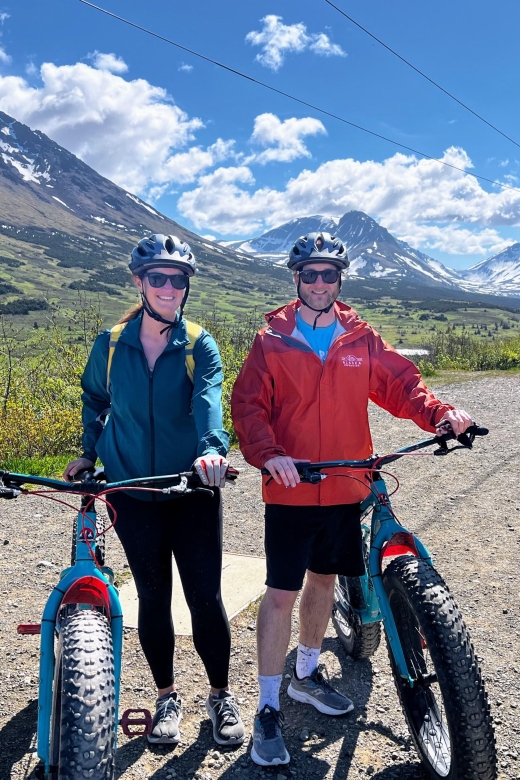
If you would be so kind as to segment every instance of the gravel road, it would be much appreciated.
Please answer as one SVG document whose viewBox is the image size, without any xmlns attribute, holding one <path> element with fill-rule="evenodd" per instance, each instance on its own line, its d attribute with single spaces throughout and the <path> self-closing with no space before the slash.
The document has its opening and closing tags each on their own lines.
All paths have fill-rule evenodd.
<svg viewBox="0 0 520 780">
<path fill-rule="evenodd" d="M 486 681 L 497 735 L 500 780 L 520 779 L 520 608 L 519 585 L 520 499 L 516 482 L 520 463 L 520 382 L 517 376 L 471 375 L 443 385 L 431 383 L 439 397 L 465 409 L 492 432 L 470 452 L 457 452 L 447 458 L 407 458 L 391 467 L 402 483 L 393 503 L 397 516 L 428 545 L 437 568 L 449 585 L 467 623 Z M 184 703 L 183 740 L 175 750 L 157 746 L 150 750 L 143 738 L 127 739 L 120 733 L 116 779 L 200 778 L 206 780 L 269 776 L 281 780 L 315 780 L 371 777 L 375 780 L 424 780 L 425 776 L 409 739 L 392 680 L 384 643 L 370 661 L 353 662 L 346 658 L 330 627 L 321 654 L 334 683 L 355 701 L 355 711 L 346 718 L 331 719 L 286 697 L 284 678 L 282 706 L 286 716 L 285 737 L 292 760 L 288 767 L 264 770 L 250 763 L 247 744 L 233 752 L 215 749 L 204 707 L 207 691 L 203 669 L 189 638 L 179 638 L 176 656 L 177 681 Z M 0 504 L 0 565 L 1 569 L 0 638 L 0 780 L 32 777 L 35 764 L 35 727 L 37 707 L 38 637 L 15 634 L 19 622 L 38 622 L 47 596 L 70 552 L 70 510 L 34 497 Z M 257 473 L 233 452 L 231 462 L 244 470 L 237 483 L 225 491 L 225 550 L 235 553 L 263 554 L 261 498 Z M 255 604 L 233 620 L 232 683 L 240 702 L 246 729 L 251 730 L 257 695 L 254 621 Z M 124 648 L 121 708 L 153 705 L 153 685 L 134 631 L 126 630 Z M 383 452 L 421 438 L 413 423 L 395 420 L 379 408 L 370 407 L 376 451 Z M 114 533 L 108 542 L 108 562 L 119 574 L 129 571 Z M 294 665 L 297 621 L 285 672 L 286 679 Z"/>
</svg>

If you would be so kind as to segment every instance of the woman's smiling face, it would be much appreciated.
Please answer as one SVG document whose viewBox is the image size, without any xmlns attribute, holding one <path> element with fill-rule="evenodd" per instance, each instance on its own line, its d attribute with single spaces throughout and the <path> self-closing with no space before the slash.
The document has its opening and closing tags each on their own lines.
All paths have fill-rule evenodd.
<svg viewBox="0 0 520 780">
<path fill-rule="evenodd" d="M 173 287 L 171 281 L 168 279 L 163 287 L 153 287 L 147 277 L 149 274 L 144 274 L 142 278 L 134 275 L 134 281 L 139 290 L 144 293 L 151 307 L 159 314 L 168 320 L 173 320 L 177 311 L 181 304 L 185 293 L 185 289 L 177 289 Z M 167 276 L 185 276 L 184 272 L 179 268 L 164 266 L 150 269 L 149 273 L 165 274 Z"/>
</svg>

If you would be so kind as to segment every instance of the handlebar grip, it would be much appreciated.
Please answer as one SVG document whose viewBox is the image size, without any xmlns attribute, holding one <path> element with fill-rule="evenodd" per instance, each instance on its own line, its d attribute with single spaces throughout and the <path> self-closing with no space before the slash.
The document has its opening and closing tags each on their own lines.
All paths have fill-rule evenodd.
<svg viewBox="0 0 520 780">
<path fill-rule="evenodd" d="M 86 481 L 94 478 L 95 469 L 91 468 L 92 469 L 84 469 L 76 473 L 70 481 L 75 482 L 81 482 Z"/>
</svg>

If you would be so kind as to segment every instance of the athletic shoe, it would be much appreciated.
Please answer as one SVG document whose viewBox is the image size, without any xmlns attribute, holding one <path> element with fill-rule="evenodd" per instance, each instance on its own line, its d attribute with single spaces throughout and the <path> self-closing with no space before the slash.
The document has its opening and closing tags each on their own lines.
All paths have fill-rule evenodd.
<svg viewBox="0 0 520 780">
<path fill-rule="evenodd" d="M 176 692 L 169 692 L 158 698 L 156 704 L 156 711 L 153 718 L 151 732 L 147 736 L 148 742 L 153 743 L 177 744 L 180 740 L 179 725 L 182 719 L 182 714 L 181 701 Z"/>
<path fill-rule="evenodd" d="M 311 675 L 300 680 L 293 670 L 293 675 L 287 691 L 288 695 L 297 701 L 310 704 L 316 708 L 319 712 L 330 715 L 343 715 L 353 710 L 354 706 L 353 702 L 346 696 L 333 688 L 328 679 L 323 673 L 327 670 L 321 664 Z"/>
<path fill-rule="evenodd" d="M 229 691 L 221 690 L 218 696 L 210 694 L 206 702 L 206 710 L 213 723 L 213 736 L 215 741 L 220 745 L 238 745 L 242 744 L 245 738 L 245 733 L 244 726 L 241 719 L 234 695 Z"/>
<path fill-rule="evenodd" d="M 281 712 L 266 704 L 262 710 L 256 714 L 254 722 L 253 739 L 253 744 L 251 752 L 251 757 L 254 762 L 261 766 L 267 766 L 287 764 L 290 760 L 290 756 L 285 747 L 282 735 L 281 728 L 283 724 L 284 717 Z"/>
</svg>

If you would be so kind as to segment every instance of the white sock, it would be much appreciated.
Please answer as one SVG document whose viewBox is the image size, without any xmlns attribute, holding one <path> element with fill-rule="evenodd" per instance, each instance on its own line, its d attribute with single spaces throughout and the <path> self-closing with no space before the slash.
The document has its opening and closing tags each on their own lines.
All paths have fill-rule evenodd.
<svg viewBox="0 0 520 780">
<path fill-rule="evenodd" d="M 278 675 L 264 676 L 259 675 L 258 680 L 260 691 L 258 710 L 260 712 L 266 704 L 275 709 L 280 711 L 279 697 L 279 693 L 282 680 L 282 674 Z"/>
<path fill-rule="evenodd" d="M 295 672 L 298 679 L 311 676 L 318 665 L 318 660 L 321 652 L 321 648 L 311 648 L 299 643 L 297 651 L 297 659 Z"/>
</svg>

